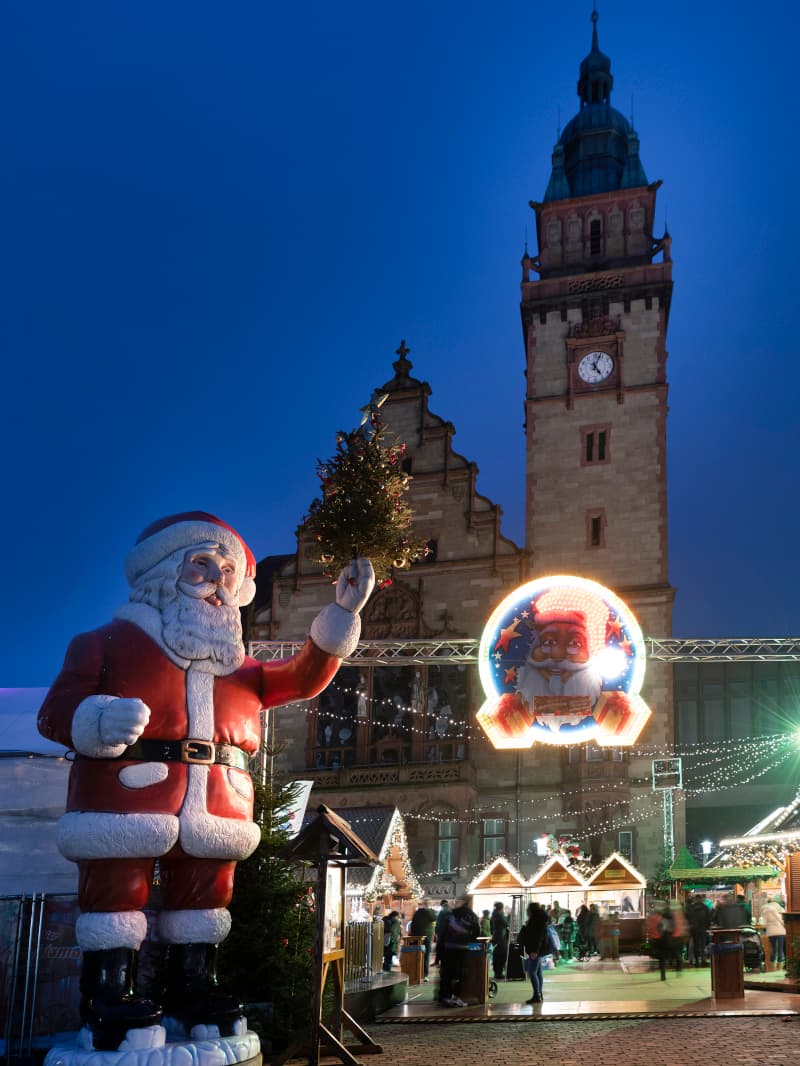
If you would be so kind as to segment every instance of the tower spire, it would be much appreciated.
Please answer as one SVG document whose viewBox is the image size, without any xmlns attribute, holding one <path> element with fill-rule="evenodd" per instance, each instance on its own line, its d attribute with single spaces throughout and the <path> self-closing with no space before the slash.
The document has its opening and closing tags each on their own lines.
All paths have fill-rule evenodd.
<svg viewBox="0 0 800 1066">
<path fill-rule="evenodd" d="M 610 59 L 599 50 L 597 23 L 600 17 L 594 1 L 591 16 L 593 26 L 592 33 L 592 44 L 590 52 L 581 63 L 578 85 L 578 94 L 580 98 L 582 107 L 597 103 L 608 103 L 613 82 Z"/>
</svg>

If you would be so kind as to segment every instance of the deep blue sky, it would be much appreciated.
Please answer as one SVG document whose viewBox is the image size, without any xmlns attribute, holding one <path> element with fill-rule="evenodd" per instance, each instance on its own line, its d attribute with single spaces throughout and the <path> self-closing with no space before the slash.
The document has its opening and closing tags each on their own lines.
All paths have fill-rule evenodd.
<svg viewBox="0 0 800 1066">
<path fill-rule="evenodd" d="M 403 5 L 244 2 L 18 2 L 4 5 L 0 25 L 2 431 L 5 588 L 0 685 L 46 685 L 54 678 L 70 636 L 105 621 L 127 595 L 122 560 L 141 528 L 162 514 L 193 508 L 210 509 L 241 530 L 258 556 L 293 549 L 293 530 L 316 491 L 315 460 L 333 452 L 335 430 L 352 426 L 372 389 L 387 379 L 400 337 L 408 339 L 415 375 L 431 382 L 431 409 L 456 425 L 455 449 L 480 465 L 479 490 L 505 508 L 504 531 L 520 543 L 523 536 L 523 350 L 518 305 L 522 243 L 535 232 L 528 201 L 544 195 L 556 131 L 577 111 L 577 67 L 591 45 L 590 0 L 557 3 L 407 0 Z M 634 118 L 648 180 L 660 179 L 658 230 L 667 215 L 673 243 L 675 289 L 669 335 L 670 578 L 678 590 L 674 632 L 686 636 L 798 635 L 798 398 L 796 60 L 800 26 L 797 4 L 600 1 L 599 45 L 612 59 L 614 105 Z"/>
</svg>

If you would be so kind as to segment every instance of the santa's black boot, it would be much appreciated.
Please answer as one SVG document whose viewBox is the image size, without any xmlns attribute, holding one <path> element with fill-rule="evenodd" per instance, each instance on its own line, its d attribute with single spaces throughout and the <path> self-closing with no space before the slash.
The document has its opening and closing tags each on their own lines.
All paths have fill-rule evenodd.
<svg viewBox="0 0 800 1066">
<path fill-rule="evenodd" d="M 181 1022 L 189 1035 L 194 1025 L 214 1025 L 218 1027 L 220 1035 L 232 1035 L 235 1023 L 243 1016 L 243 1005 L 235 998 L 219 991 L 217 972 L 218 945 L 207 943 L 187 944 L 170 944 L 168 948 L 165 1013 Z"/>
<path fill-rule="evenodd" d="M 84 952 L 80 984 L 81 999 L 80 1012 L 83 1022 L 91 1029 L 95 1050 L 116 1050 L 129 1029 L 143 1028 L 161 1024 L 162 1010 L 154 1003 L 135 994 L 137 952 L 130 948 L 120 947 Z"/>
</svg>

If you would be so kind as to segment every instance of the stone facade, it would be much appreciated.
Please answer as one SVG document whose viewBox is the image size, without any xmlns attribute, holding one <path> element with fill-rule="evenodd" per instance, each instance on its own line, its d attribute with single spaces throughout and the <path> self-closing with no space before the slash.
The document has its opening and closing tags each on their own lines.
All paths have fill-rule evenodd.
<svg viewBox="0 0 800 1066">
<path fill-rule="evenodd" d="M 491 612 L 517 585 L 549 573 L 571 573 L 601 582 L 627 602 L 648 636 L 670 636 L 673 594 L 667 569 L 666 422 L 667 410 L 666 337 L 672 286 L 669 236 L 652 238 L 658 183 L 648 184 L 638 156 L 638 137 L 628 121 L 610 106 L 610 60 L 599 51 L 595 11 L 591 53 L 580 67 L 581 109 L 566 128 L 553 153 L 553 170 L 543 203 L 535 203 L 539 255 L 522 260 L 521 308 L 526 360 L 526 542 L 523 549 L 501 535 L 501 508 L 477 492 L 477 465 L 452 450 L 453 424 L 428 410 L 429 385 L 414 378 L 403 341 L 381 414 L 389 429 L 407 444 L 415 533 L 430 543 L 431 554 L 373 596 L 363 612 L 362 641 L 478 639 Z M 373 666 L 362 658 L 344 666 L 330 688 L 309 706 L 280 709 L 272 723 L 284 746 L 276 757 L 286 774 L 315 778 L 315 799 L 341 810 L 375 804 L 397 805 L 407 822 L 411 861 L 431 896 L 459 895 L 487 861 L 502 852 L 527 875 L 537 866 L 535 839 L 547 833 L 586 843 L 596 861 L 619 849 L 643 871 L 654 872 L 664 851 L 661 797 L 651 789 L 651 758 L 622 749 L 536 744 L 530 751 L 493 750 L 474 718 L 484 699 L 475 664 L 410 656 Z M 267 597 L 256 602 L 248 630 L 251 639 L 303 639 L 317 611 L 331 599 L 330 581 L 314 561 L 314 546 L 300 537 L 295 555 L 261 563 Z M 642 747 L 663 750 L 674 738 L 671 668 L 650 663 L 642 694 L 654 713 L 641 738 Z M 683 813 L 675 813 L 676 844 L 683 842 Z"/>
<path fill-rule="evenodd" d="M 417 873 L 444 893 L 439 873 L 461 888 L 483 861 L 481 831 L 484 819 L 493 816 L 503 821 L 503 852 L 509 848 L 509 802 L 514 780 L 513 766 L 498 768 L 495 754 L 472 721 L 472 713 L 483 699 L 475 665 L 450 663 L 440 666 L 430 663 L 369 667 L 350 665 L 343 667 L 330 689 L 314 702 L 277 710 L 270 727 L 281 741 L 276 766 L 284 774 L 315 779 L 314 799 L 345 811 L 349 807 L 388 803 L 398 806 L 407 821 L 409 848 Z M 393 378 L 381 387 L 389 395 L 380 412 L 389 432 L 405 442 L 410 470 L 414 531 L 432 545 L 429 558 L 396 575 L 391 586 L 376 591 L 362 614 L 364 642 L 415 638 L 477 640 L 491 609 L 525 579 L 525 552 L 500 532 L 501 509 L 477 491 L 478 466 L 452 450 L 454 426 L 428 409 L 429 385 L 412 377 L 407 348 L 401 344 Z M 267 602 L 257 600 L 247 633 L 250 640 L 296 640 L 304 638 L 316 612 L 331 599 L 331 582 L 313 560 L 314 546 L 300 538 L 296 555 L 285 557 L 270 569 L 271 587 Z M 450 851 L 439 843 L 441 823 L 454 833 Z M 453 854 L 454 869 L 439 867 L 439 855 Z"/>
<path fill-rule="evenodd" d="M 538 259 L 524 258 L 521 309 L 526 346 L 526 542 L 532 576 L 569 572 L 598 581 L 613 590 L 631 607 L 646 635 L 670 636 L 674 592 L 668 580 L 666 429 L 667 414 L 666 339 L 672 284 L 669 238 L 642 244 L 641 231 L 650 232 L 658 183 L 648 187 L 533 205 L 539 234 L 546 240 Z M 617 796 L 629 798 L 636 864 L 643 870 L 654 870 L 663 852 L 663 814 L 650 791 L 650 761 L 625 755 L 622 762 L 576 763 L 566 768 L 565 783 L 579 788 L 579 823 L 603 822 L 608 800 L 607 773 Z M 642 746 L 664 748 L 674 740 L 672 670 L 668 664 L 650 663 L 642 695 L 654 713 L 640 740 Z M 573 221 L 577 244 L 557 246 Z M 675 818 L 676 841 L 683 842 L 683 821 Z M 624 242 L 610 245 L 606 237 L 621 230 Z M 596 243 L 583 238 L 596 220 Z M 635 232 L 626 220 L 636 214 Z"/>
</svg>

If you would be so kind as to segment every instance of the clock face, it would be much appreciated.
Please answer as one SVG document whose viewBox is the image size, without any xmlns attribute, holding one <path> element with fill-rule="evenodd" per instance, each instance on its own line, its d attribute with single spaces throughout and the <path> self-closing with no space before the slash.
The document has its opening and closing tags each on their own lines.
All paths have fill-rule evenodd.
<svg viewBox="0 0 800 1066">
<path fill-rule="evenodd" d="M 614 369 L 614 361 L 611 355 L 602 351 L 592 351 L 583 356 L 578 364 L 578 374 L 585 383 L 596 384 L 606 380 Z"/>
</svg>

